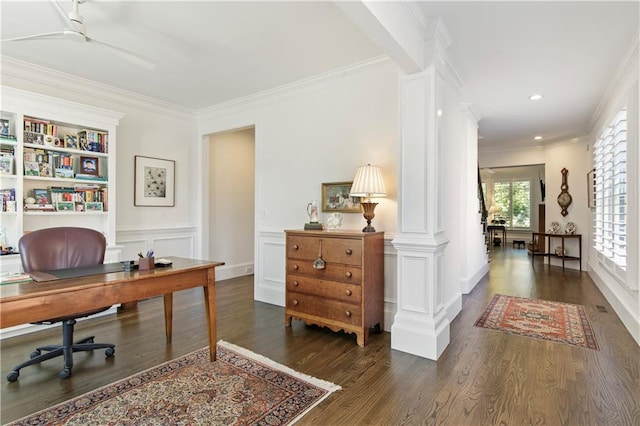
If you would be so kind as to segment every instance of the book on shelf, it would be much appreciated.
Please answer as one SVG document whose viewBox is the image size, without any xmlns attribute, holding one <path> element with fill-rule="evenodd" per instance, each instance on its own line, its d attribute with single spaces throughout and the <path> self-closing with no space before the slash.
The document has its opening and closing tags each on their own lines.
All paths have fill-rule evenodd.
<svg viewBox="0 0 640 426">
<path fill-rule="evenodd" d="M 24 206 L 24 210 L 27 211 L 55 211 L 55 208 L 53 204 L 25 204 Z"/>
<path fill-rule="evenodd" d="M 15 188 L 8 188 L 6 189 L 0 189 L 0 198 L 2 202 L 2 212 L 16 212 L 16 207 Z"/>
<path fill-rule="evenodd" d="M 75 177 L 76 179 L 87 180 L 106 181 L 106 178 L 103 176 L 89 175 L 91 174 L 76 173 Z"/>
</svg>

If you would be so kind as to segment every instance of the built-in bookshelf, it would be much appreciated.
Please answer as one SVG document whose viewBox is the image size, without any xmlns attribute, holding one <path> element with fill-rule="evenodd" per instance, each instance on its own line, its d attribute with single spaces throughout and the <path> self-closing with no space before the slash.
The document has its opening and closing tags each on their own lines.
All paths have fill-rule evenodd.
<svg viewBox="0 0 640 426">
<path fill-rule="evenodd" d="M 108 110 L 2 86 L 2 102 L 0 114 L 0 195 L 2 202 L 0 237 L 3 248 L 12 247 L 16 250 L 19 238 L 29 231 L 56 226 L 82 226 L 98 230 L 107 237 L 108 250 L 115 248 L 115 190 L 116 170 L 115 165 L 116 127 L 121 114 Z M 3 254 L 1 270 L 6 270 L 5 265 L 11 255 Z"/>
</svg>

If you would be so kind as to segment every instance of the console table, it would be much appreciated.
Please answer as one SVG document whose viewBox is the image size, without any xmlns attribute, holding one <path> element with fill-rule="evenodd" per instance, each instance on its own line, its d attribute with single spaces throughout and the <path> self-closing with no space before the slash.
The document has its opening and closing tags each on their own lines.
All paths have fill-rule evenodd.
<svg viewBox="0 0 640 426">
<path fill-rule="evenodd" d="M 575 260 L 579 261 L 579 267 L 581 272 L 582 270 L 581 266 L 582 250 L 582 234 L 562 234 L 540 233 L 532 233 L 532 237 L 533 247 L 539 247 L 540 238 L 546 239 L 546 245 L 544 242 L 544 250 L 540 252 L 531 251 L 532 263 L 533 267 L 535 256 L 543 256 L 547 257 L 549 265 L 551 262 L 551 258 L 553 257 L 562 259 L 562 267 L 564 271 L 565 261 L 570 261 Z M 565 240 L 577 239 L 579 251 L 577 256 L 569 256 L 565 255 Z M 556 254 L 552 248 L 552 241 L 555 239 L 561 239 L 561 254 Z"/>
<path fill-rule="evenodd" d="M 498 234 L 499 230 L 502 234 L 502 239 L 501 243 L 502 243 L 506 245 L 507 234 L 505 225 L 488 225 L 487 228 L 488 233 L 489 231 L 490 240 L 491 244 L 496 245 L 496 246 L 500 244 L 494 244 L 494 239 Z"/>
</svg>

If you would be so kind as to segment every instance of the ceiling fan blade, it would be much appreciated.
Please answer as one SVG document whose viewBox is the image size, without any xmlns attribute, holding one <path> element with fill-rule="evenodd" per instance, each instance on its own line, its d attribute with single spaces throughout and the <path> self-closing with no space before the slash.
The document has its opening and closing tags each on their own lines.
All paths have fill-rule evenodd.
<svg viewBox="0 0 640 426">
<path fill-rule="evenodd" d="M 56 32 L 45 33 L 39 34 L 12 38 L 0 40 L 3 42 L 8 41 L 24 41 L 28 40 L 47 39 L 51 39 L 64 38 L 66 34 L 64 31 L 58 31 Z"/>
<path fill-rule="evenodd" d="M 152 71 L 155 69 L 155 63 L 137 54 L 127 50 L 111 44 L 88 37 L 85 38 L 89 42 L 101 45 L 111 49 L 115 53 L 133 63 L 149 70 Z"/>
<path fill-rule="evenodd" d="M 57 0 L 51 0 L 51 1 L 54 5 L 56 10 L 58 13 L 61 23 L 66 27 L 70 25 L 73 25 L 73 23 L 68 15 L 68 14 L 61 6 Z"/>
</svg>

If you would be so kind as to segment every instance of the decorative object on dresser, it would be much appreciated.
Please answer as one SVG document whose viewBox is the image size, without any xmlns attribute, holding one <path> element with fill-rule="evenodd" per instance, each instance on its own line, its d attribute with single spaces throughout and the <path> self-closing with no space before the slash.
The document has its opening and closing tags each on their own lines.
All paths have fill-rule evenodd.
<svg viewBox="0 0 640 426">
<path fill-rule="evenodd" d="M 327 229 L 333 231 L 338 230 L 342 225 L 343 217 L 341 213 L 332 213 L 327 219 L 326 224 L 327 222 Z"/>
<path fill-rule="evenodd" d="M 363 228 L 363 232 L 375 232 L 375 228 L 370 224 L 374 217 L 374 210 L 378 203 L 372 202 L 371 198 L 386 197 L 386 193 L 382 177 L 381 169 L 377 166 L 369 164 L 358 168 L 353 184 L 351 188 L 350 196 L 362 197 L 360 203 L 363 208 L 363 215 L 367 222 L 367 226 Z"/>
<path fill-rule="evenodd" d="M 285 325 L 290 327 L 293 318 L 303 320 L 306 324 L 326 327 L 335 332 L 340 331 L 356 334 L 358 346 L 366 345 L 371 329 L 381 331 L 383 326 L 384 282 L 384 232 L 379 232 L 286 230 L 286 298 Z M 323 267 L 318 267 L 320 259 Z"/>
<path fill-rule="evenodd" d="M 568 191 L 568 186 L 567 179 L 568 171 L 565 167 L 561 171 L 562 176 L 561 193 L 558 195 L 557 200 L 558 203 L 561 208 L 561 212 L 562 216 L 568 216 L 568 210 L 567 210 L 569 206 L 572 202 L 572 197 Z"/>
<path fill-rule="evenodd" d="M 323 226 L 318 220 L 318 209 L 316 200 L 313 200 L 307 204 L 307 213 L 309 217 L 309 222 L 304 225 L 304 230 L 322 230 Z"/>
</svg>

